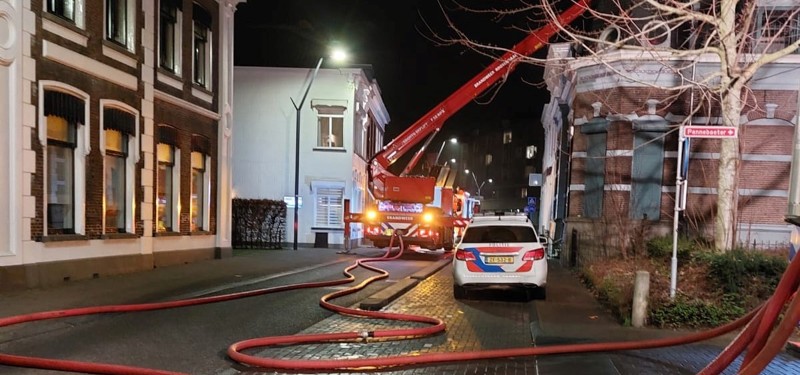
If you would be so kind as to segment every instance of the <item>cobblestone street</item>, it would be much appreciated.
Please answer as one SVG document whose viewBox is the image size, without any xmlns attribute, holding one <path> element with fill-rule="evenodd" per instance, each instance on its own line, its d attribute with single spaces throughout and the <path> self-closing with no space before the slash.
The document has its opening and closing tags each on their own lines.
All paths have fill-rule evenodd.
<svg viewBox="0 0 800 375">
<path fill-rule="evenodd" d="M 531 303 L 516 301 L 512 298 L 477 301 L 455 301 L 452 296 L 452 276 L 449 265 L 383 309 L 392 312 L 429 315 L 443 319 L 447 325 L 447 333 L 432 337 L 395 341 L 372 341 L 368 343 L 351 343 L 323 344 L 264 349 L 257 355 L 288 359 L 363 358 L 404 355 L 414 355 L 433 352 L 457 352 L 574 343 L 606 341 L 596 337 L 577 338 L 544 336 L 533 339 L 531 331 L 531 310 L 537 304 L 557 300 L 560 296 L 549 294 L 550 300 Z M 720 352 L 720 347 L 704 344 L 688 346 L 610 353 L 563 355 L 473 361 L 408 367 L 391 368 L 369 372 L 377 374 L 566 374 L 572 375 L 591 374 L 693 374 L 700 370 Z M 303 334 L 344 331 L 358 331 L 408 327 L 412 324 L 335 315 L 305 330 Z M 763 374 L 800 374 L 800 361 L 783 353 L 773 361 Z M 300 371 L 247 371 L 246 374 L 296 374 Z M 724 374 L 733 374 L 739 366 L 733 366 Z"/>
</svg>

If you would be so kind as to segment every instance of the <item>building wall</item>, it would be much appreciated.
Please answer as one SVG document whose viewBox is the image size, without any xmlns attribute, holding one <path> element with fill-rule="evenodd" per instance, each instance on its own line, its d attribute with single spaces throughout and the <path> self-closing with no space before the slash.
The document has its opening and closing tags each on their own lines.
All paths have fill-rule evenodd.
<svg viewBox="0 0 800 375">
<path fill-rule="evenodd" d="M 217 212 L 221 202 L 230 199 L 228 188 L 218 182 L 217 175 L 224 175 L 229 163 L 218 150 L 220 144 L 226 145 L 229 133 L 219 130 L 229 128 L 230 91 L 229 64 L 233 51 L 219 48 L 230 45 L 233 30 L 232 15 L 239 0 L 182 0 L 182 38 L 179 46 L 182 57 L 180 76 L 166 72 L 158 63 L 159 8 L 156 0 L 134 0 L 129 9 L 133 23 L 128 33 L 129 49 L 106 40 L 105 2 L 85 0 L 77 2 L 84 15 L 73 22 L 48 12 L 45 1 L 1 1 L 0 5 L 0 20 L 11 19 L 12 35 L 18 38 L 0 49 L 0 84 L 10 89 L 0 94 L 0 108 L 10 124 L 0 135 L 0 141 L 11 156 L 0 163 L 0 199 L 7 199 L 10 208 L 0 221 L 0 234 L 9 242 L 0 253 L 0 289 L 52 285 L 67 281 L 150 269 L 154 267 L 212 258 L 229 253 L 229 211 L 221 217 Z M 75 234 L 46 231 L 47 177 L 47 135 L 45 126 L 44 97 L 47 91 L 64 92 L 84 100 L 86 116 L 79 131 L 76 168 L 75 198 L 76 219 Z M 121 109 L 135 118 L 134 142 L 129 144 L 132 178 L 126 189 L 133 192 L 126 208 L 133 213 L 125 233 L 109 232 L 104 225 L 104 106 Z M 172 233 L 157 233 L 154 216 L 156 211 L 156 185 L 158 125 L 168 124 L 178 129 L 181 152 L 181 225 Z M 191 138 L 193 134 L 205 136 L 209 141 L 207 173 L 209 196 L 206 211 L 208 226 L 201 231 L 191 232 L 189 225 Z M 192 83 L 192 8 L 195 2 L 211 15 L 211 59 L 210 88 L 204 88 Z M 222 230 L 228 238 L 216 236 Z"/>
<path fill-rule="evenodd" d="M 320 228 L 315 226 L 315 189 L 322 184 L 343 185 L 345 199 L 358 199 L 359 204 L 351 203 L 353 208 L 363 207 L 366 200 L 366 158 L 355 153 L 355 132 L 362 132 L 363 139 L 367 139 L 367 134 L 382 134 L 389 117 L 381 100 L 377 84 L 370 80 L 361 69 L 325 69 L 320 69 L 309 90 L 300 112 L 299 165 L 298 194 L 302 203 L 298 210 L 298 243 L 304 246 L 314 244 L 318 233 L 327 236 L 328 244 L 343 245 L 343 223 L 336 228 Z M 235 67 L 236 130 L 233 151 L 233 187 L 236 197 L 249 199 L 293 200 L 295 185 L 296 105 L 299 105 L 314 69 L 254 67 Z M 317 110 L 319 106 L 345 106 L 342 147 L 333 148 L 317 147 Z M 294 207 L 288 207 L 287 223 L 294 224 Z M 287 228 L 287 242 L 294 242 L 294 231 Z M 352 234 L 353 239 L 363 237 L 357 227 Z M 382 137 L 372 137 L 371 142 L 382 142 Z"/>
<path fill-rule="evenodd" d="M 674 204 L 676 165 L 678 143 L 677 126 L 686 117 L 683 108 L 688 108 L 691 98 L 688 94 L 673 101 L 668 99 L 668 92 L 614 80 L 602 74 L 597 78 L 597 66 L 584 66 L 577 69 L 574 78 L 577 83 L 572 105 L 574 125 L 570 179 L 569 212 L 566 243 L 577 241 L 582 256 L 588 258 L 618 254 L 638 229 L 645 228 L 650 235 L 671 234 Z M 764 79 L 754 79 L 742 117 L 739 137 L 742 153 L 739 186 L 738 235 L 741 242 L 788 242 L 790 231 L 784 220 L 788 200 L 789 174 L 797 112 L 797 85 L 800 77 L 789 69 L 800 62 L 795 55 L 783 61 L 767 66 L 765 70 L 779 73 L 780 78 L 766 75 Z M 636 121 L 661 121 L 669 126 L 663 133 L 664 144 L 662 162 L 660 213 L 658 220 L 643 221 L 630 218 L 632 179 L 635 128 Z M 716 204 L 716 190 L 720 139 L 692 139 L 689 153 L 687 208 L 681 230 L 711 238 Z M 587 182 L 589 174 L 597 174 L 591 168 L 590 133 L 584 131 L 597 122 L 606 122 L 602 204 L 602 216 L 587 217 Z M 696 116 L 694 124 L 716 123 L 718 108 L 709 107 L 707 112 L 711 117 Z M 647 73 L 635 73 L 647 80 L 661 80 L 660 84 L 669 85 L 669 77 L 646 77 Z M 578 232 L 575 240 L 571 235 L 573 228 Z M 595 78 L 585 79 L 586 74 Z"/>
</svg>

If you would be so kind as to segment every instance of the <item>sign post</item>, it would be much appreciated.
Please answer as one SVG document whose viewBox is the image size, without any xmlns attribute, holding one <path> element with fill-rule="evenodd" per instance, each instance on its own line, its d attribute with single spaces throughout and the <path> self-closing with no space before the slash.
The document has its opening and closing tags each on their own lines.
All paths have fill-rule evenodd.
<svg viewBox="0 0 800 375">
<path fill-rule="evenodd" d="M 688 157 L 683 157 L 690 152 L 688 145 L 691 138 L 712 138 L 716 139 L 727 138 L 738 138 L 738 127 L 703 125 L 686 125 L 680 127 L 676 172 L 676 184 L 675 203 L 673 219 L 673 239 L 671 265 L 670 292 L 670 298 L 674 299 L 676 294 L 677 284 L 677 267 L 678 263 L 677 256 L 678 232 L 679 224 L 679 215 L 681 211 L 685 210 L 688 187 L 687 183 L 688 173 Z"/>
</svg>

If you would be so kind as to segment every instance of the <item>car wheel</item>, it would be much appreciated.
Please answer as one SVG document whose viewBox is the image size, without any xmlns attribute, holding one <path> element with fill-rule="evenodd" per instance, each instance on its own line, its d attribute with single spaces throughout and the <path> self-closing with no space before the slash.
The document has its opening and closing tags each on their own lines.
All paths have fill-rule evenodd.
<svg viewBox="0 0 800 375">
<path fill-rule="evenodd" d="M 546 300 L 546 287 L 534 287 L 536 288 L 527 289 L 527 295 L 529 299 L 544 300 Z"/>
<path fill-rule="evenodd" d="M 455 299 L 463 299 L 467 297 L 467 293 L 466 289 L 462 286 L 455 284 L 453 286 L 453 294 Z"/>
</svg>

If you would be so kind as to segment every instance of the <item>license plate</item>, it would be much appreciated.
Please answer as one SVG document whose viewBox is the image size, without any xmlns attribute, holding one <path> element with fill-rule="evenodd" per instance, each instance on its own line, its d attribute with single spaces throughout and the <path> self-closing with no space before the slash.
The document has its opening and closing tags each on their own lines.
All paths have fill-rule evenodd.
<svg viewBox="0 0 800 375">
<path fill-rule="evenodd" d="M 514 263 L 514 257 L 506 256 L 487 256 L 485 259 L 485 263 L 488 264 L 510 264 Z"/>
</svg>

